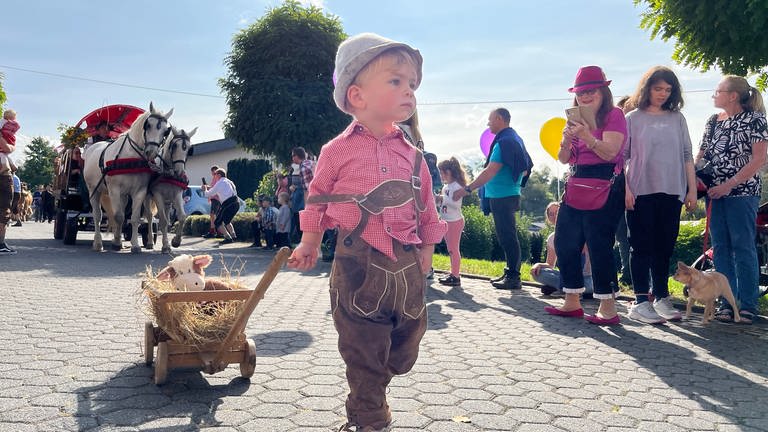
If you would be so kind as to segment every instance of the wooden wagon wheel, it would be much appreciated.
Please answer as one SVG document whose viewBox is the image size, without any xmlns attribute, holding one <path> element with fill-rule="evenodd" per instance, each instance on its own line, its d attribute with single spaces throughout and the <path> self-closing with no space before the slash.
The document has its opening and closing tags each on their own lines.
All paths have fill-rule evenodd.
<svg viewBox="0 0 768 432">
<path fill-rule="evenodd" d="M 167 377 L 168 369 L 168 347 L 167 342 L 159 342 L 157 345 L 157 359 L 155 363 L 154 380 L 156 385 L 160 385 L 165 383 Z"/>
<path fill-rule="evenodd" d="M 253 376 L 255 370 L 256 362 L 256 348 L 255 344 L 253 340 L 248 339 L 244 344 L 244 352 L 244 360 L 240 364 L 241 376 L 244 378 L 249 378 Z"/>
<path fill-rule="evenodd" d="M 145 324 L 145 336 L 144 340 L 145 360 L 147 366 L 151 365 L 153 361 L 154 351 L 154 347 L 156 344 L 154 333 L 154 327 L 152 321 L 146 321 Z"/>
</svg>

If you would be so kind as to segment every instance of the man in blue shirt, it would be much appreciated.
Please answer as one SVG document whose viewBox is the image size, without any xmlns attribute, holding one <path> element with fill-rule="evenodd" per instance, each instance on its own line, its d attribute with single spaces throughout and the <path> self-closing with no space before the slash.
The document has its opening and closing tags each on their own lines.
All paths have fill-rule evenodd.
<svg viewBox="0 0 768 432">
<path fill-rule="evenodd" d="M 489 199 L 491 212 L 493 216 L 497 238 L 505 254 L 506 266 L 503 277 L 490 281 L 495 288 L 512 290 L 521 288 L 520 270 L 521 256 L 519 241 L 517 236 L 515 212 L 519 210 L 521 189 L 525 184 L 533 166 L 532 162 L 519 135 L 509 125 L 512 117 L 506 108 L 497 108 L 490 113 L 488 121 L 489 129 L 495 136 L 483 171 L 464 189 L 454 193 L 454 200 L 458 200 L 485 184 L 485 197 Z"/>
</svg>

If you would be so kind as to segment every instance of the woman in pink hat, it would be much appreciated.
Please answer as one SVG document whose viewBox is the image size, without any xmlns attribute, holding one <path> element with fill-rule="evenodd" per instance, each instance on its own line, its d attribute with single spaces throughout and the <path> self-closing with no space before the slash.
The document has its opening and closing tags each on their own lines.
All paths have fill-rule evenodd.
<svg viewBox="0 0 768 432">
<path fill-rule="evenodd" d="M 595 128 L 591 129 L 587 121 L 570 120 L 564 130 L 558 157 L 561 163 L 570 164 L 570 176 L 558 218 L 555 233 L 555 247 L 559 262 L 563 289 L 566 295 L 564 304 L 561 308 L 545 307 L 547 313 L 559 316 L 581 318 L 598 325 L 615 325 L 620 323 L 615 304 L 618 287 L 613 254 L 614 237 L 619 219 L 624 213 L 624 194 L 623 153 L 627 132 L 627 127 L 623 112 L 614 106 L 612 94 L 608 86 L 610 82 L 599 66 L 586 66 L 579 69 L 573 87 L 567 91 L 575 93 L 574 106 L 584 107 L 595 114 Z M 599 308 L 594 315 L 585 315 L 580 302 L 580 294 L 585 291 L 582 270 L 581 253 L 586 243 L 590 252 L 594 289 L 593 297 L 600 300 Z M 597 193 L 601 188 L 607 191 L 603 194 Z"/>
</svg>

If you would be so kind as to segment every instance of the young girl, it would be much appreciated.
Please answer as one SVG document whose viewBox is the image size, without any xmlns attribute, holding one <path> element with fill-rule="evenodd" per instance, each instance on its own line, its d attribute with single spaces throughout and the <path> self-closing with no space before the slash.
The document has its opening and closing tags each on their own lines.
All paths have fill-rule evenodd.
<svg viewBox="0 0 768 432">
<path fill-rule="evenodd" d="M 681 320 L 681 314 L 672 305 L 667 284 L 670 263 L 679 229 L 681 208 L 684 204 L 689 212 L 696 207 L 696 184 L 692 154 L 692 146 L 685 118 L 680 111 L 683 106 L 682 90 L 679 82 L 673 71 L 666 67 L 658 66 L 649 70 L 642 78 L 637 90 L 630 100 L 637 109 L 627 114 L 628 142 L 624 156 L 627 162 L 625 204 L 630 247 L 630 265 L 636 302 L 630 309 L 629 317 L 640 322 L 652 324 L 662 323 L 666 320 Z M 650 280 L 649 269 L 651 274 L 654 303 L 649 301 Z"/>
<path fill-rule="evenodd" d="M 460 286 L 460 263 L 461 259 L 459 246 L 462 232 L 465 223 L 461 208 L 462 200 L 453 200 L 453 194 L 458 190 L 463 190 L 467 184 L 466 173 L 457 159 L 453 157 L 448 160 L 441 161 L 438 165 L 440 176 L 444 185 L 441 197 L 442 202 L 439 207 L 439 217 L 447 222 L 448 230 L 445 236 L 451 263 L 451 271 L 449 275 L 438 279 L 440 283 L 447 286 Z"/>
</svg>

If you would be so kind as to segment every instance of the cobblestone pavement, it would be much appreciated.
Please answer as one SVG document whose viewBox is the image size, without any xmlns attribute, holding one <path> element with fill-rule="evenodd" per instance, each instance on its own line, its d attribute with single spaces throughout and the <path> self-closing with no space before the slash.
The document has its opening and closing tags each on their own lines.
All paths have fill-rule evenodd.
<svg viewBox="0 0 768 432">
<path fill-rule="evenodd" d="M 213 376 L 190 370 L 172 370 L 165 385 L 152 384 L 152 369 L 144 365 L 142 349 L 144 317 L 137 306 L 140 275 L 148 264 L 160 269 L 170 259 L 154 251 L 131 256 L 127 251 L 95 253 L 89 249 L 91 236 L 82 233 L 75 247 L 51 239 L 52 225 L 27 223 L 21 228 L 9 228 L 8 241 L 20 254 L 0 257 L 3 281 L 0 321 L 0 431 L 54 431 L 77 430 L 122 431 L 328 431 L 343 420 L 346 385 L 329 308 L 327 288 L 327 262 L 310 274 L 282 271 L 252 316 L 245 333 L 257 343 L 256 375 L 249 381 L 241 378 L 236 364 Z M 690 321 L 659 326 L 639 325 L 626 318 L 626 305 L 622 305 L 622 327 L 600 328 L 581 320 L 546 316 L 542 307 L 562 300 L 544 299 L 532 288 L 512 293 L 493 290 L 485 281 L 464 279 L 464 288 L 447 288 L 434 283 L 428 291 L 429 326 L 418 363 L 410 374 L 394 378 L 388 395 L 398 431 L 768 431 L 768 334 L 764 325 L 742 326 L 713 323 L 703 328 L 697 315 Z M 248 249 L 245 242 L 216 248 L 213 241 L 185 238 L 181 252 L 210 252 L 235 268 L 239 258 L 245 262 L 241 280 L 253 287 L 270 258 L 270 252 Z M 216 261 L 207 273 L 214 276 L 223 266 Z M 587 303 L 588 313 L 597 303 Z"/>
</svg>

